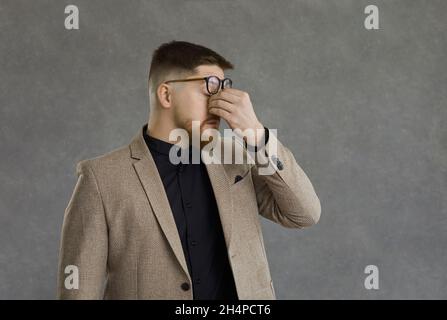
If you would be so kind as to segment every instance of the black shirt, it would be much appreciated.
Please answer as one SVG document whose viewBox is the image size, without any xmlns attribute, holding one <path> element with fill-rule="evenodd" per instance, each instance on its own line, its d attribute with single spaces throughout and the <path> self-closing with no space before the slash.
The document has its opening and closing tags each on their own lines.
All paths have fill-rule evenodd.
<svg viewBox="0 0 447 320">
<path fill-rule="evenodd" d="M 205 165 L 201 160 L 199 164 L 192 164 L 192 146 L 189 147 L 189 164 L 180 163 L 174 166 L 169 159 L 169 152 L 173 144 L 148 136 L 146 132 L 147 124 L 143 127 L 144 138 L 157 167 L 167 195 L 181 241 L 189 272 L 193 283 L 193 298 L 203 300 L 226 299 L 237 300 L 237 294 L 229 261 L 222 227 L 213 189 Z"/>
</svg>

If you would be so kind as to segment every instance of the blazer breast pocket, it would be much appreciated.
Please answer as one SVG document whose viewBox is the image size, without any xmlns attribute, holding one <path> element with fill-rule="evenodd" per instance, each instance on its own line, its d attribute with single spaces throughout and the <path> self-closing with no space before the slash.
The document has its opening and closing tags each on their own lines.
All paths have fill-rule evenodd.
<svg viewBox="0 0 447 320">
<path fill-rule="evenodd" d="M 233 187 L 236 186 L 243 185 L 247 180 L 251 180 L 249 179 L 250 173 L 250 169 L 248 169 L 248 170 L 239 174 L 234 175 L 231 186 Z"/>
</svg>

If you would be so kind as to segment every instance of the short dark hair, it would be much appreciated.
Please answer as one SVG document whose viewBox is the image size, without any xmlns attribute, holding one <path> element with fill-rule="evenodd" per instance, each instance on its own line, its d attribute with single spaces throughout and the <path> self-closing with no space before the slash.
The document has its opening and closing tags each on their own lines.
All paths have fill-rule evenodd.
<svg viewBox="0 0 447 320">
<path fill-rule="evenodd" d="M 159 85 L 164 76 L 173 71 L 181 73 L 195 73 L 197 67 L 201 65 L 217 65 L 223 70 L 230 69 L 234 69 L 234 65 L 216 52 L 206 47 L 188 42 L 174 40 L 163 44 L 156 49 L 153 54 L 148 79 L 148 87 L 151 83 L 155 88 Z"/>
</svg>

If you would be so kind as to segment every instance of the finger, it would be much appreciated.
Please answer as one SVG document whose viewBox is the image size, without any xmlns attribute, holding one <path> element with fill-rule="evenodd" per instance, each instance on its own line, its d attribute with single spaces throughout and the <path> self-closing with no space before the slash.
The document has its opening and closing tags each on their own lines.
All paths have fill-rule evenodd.
<svg viewBox="0 0 447 320">
<path fill-rule="evenodd" d="M 209 102 L 216 100 L 223 100 L 232 103 L 236 103 L 240 98 L 240 97 L 228 92 L 221 91 L 217 94 L 213 95 L 209 98 Z"/>
<path fill-rule="evenodd" d="M 234 104 L 238 102 L 239 98 L 234 99 L 226 97 L 227 96 L 218 96 L 216 97 L 215 97 L 208 99 L 208 104 L 219 101 L 223 101 L 229 103 Z M 233 97 L 235 97 L 234 95 Z"/>
<path fill-rule="evenodd" d="M 224 100 L 222 100 L 218 99 L 220 100 L 215 100 L 209 103 L 209 107 L 212 108 L 217 108 L 222 109 L 230 113 L 231 113 L 234 111 L 235 107 L 235 105 Z"/>
<path fill-rule="evenodd" d="M 214 107 L 209 109 L 209 113 L 216 115 L 222 118 L 228 122 L 230 121 L 231 117 L 231 113 L 227 111 L 224 109 Z"/>
<path fill-rule="evenodd" d="M 232 94 L 241 98 L 245 93 L 244 91 L 238 89 L 232 88 L 223 88 L 225 89 L 221 90 L 222 94 L 224 92 Z"/>
</svg>

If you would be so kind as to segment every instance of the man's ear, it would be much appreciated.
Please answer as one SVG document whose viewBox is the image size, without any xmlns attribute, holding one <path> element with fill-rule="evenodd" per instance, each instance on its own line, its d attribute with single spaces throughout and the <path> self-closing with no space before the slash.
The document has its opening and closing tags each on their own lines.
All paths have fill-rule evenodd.
<svg viewBox="0 0 447 320">
<path fill-rule="evenodd" d="M 169 108 L 171 107 L 172 99 L 172 86 L 171 88 L 168 84 L 162 83 L 158 86 L 157 91 L 157 97 L 162 108 Z"/>
</svg>

